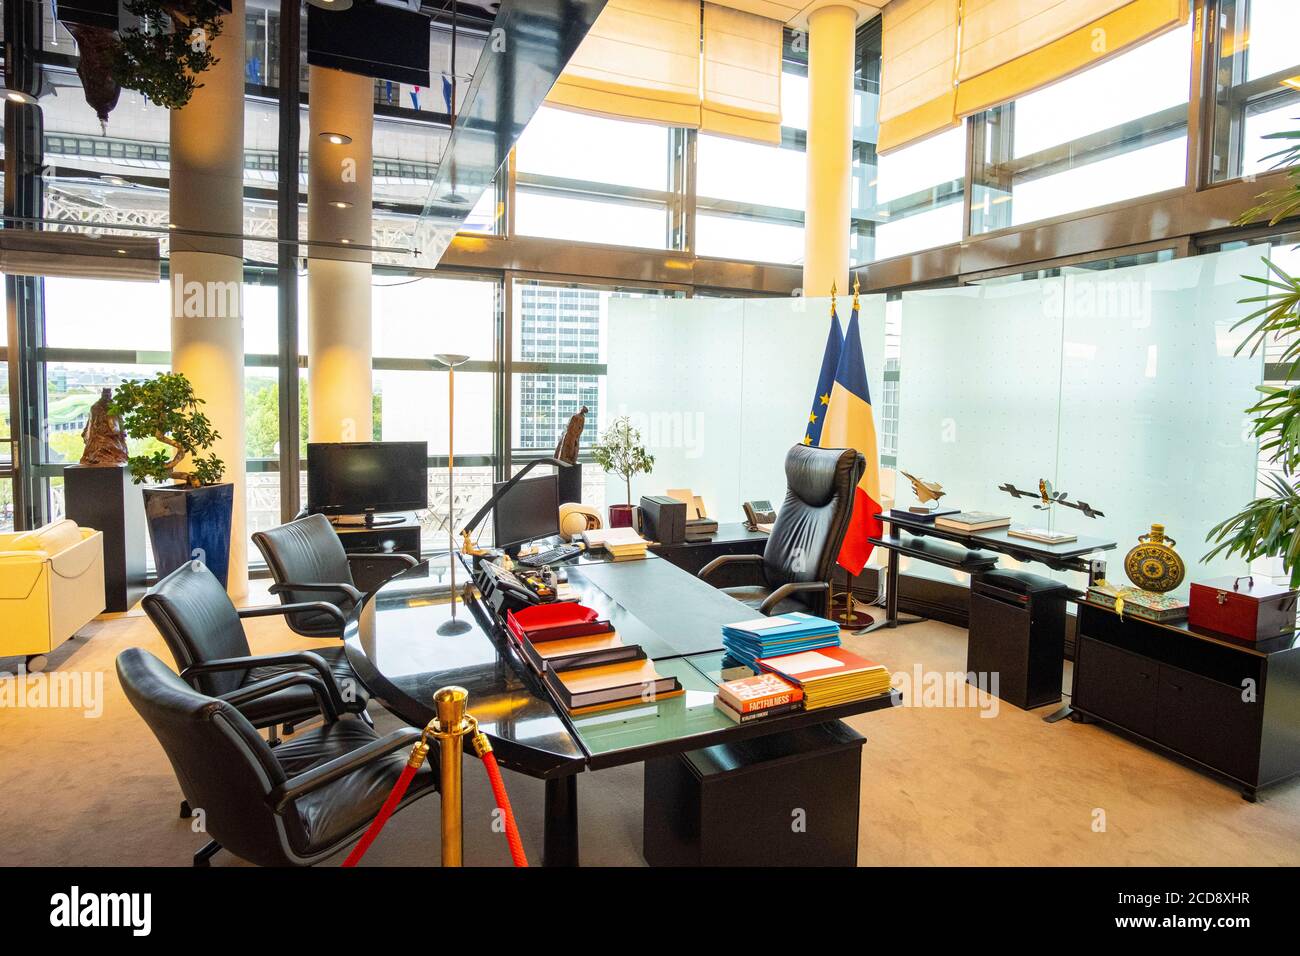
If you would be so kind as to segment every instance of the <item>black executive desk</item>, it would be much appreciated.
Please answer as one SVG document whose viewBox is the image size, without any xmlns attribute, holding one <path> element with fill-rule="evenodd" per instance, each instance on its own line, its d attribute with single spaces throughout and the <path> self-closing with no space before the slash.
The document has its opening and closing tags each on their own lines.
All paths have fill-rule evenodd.
<svg viewBox="0 0 1300 956">
<path fill-rule="evenodd" d="M 738 726 L 713 708 L 713 696 L 721 675 L 721 625 L 754 618 L 754 612 L 665 560 L 653 557 L 637 562 L 606 562 L 586 555 L 566 566 L 575 597 L 609 618 L 626 640 L 641 644 L 662 673 L 678 677 L 685 691 L 681 697 L 574 717 L 553 704 L 543 684 L 516 652 L 507 634 L 485 605 L 474 599 L 456 609 L 474 625 L 468 633 L 440 636 L 436 628 L 452 614 L 451 605 L 436 596 L 425 563 L 394 577 L 352 614 L 344 634 L 349 661 L 373 696 L 411 725 L 422 727 L 433 717 L 432 693 L 451 683 L 468 689 L 469 709 L 491 740 L 500 764 L 546 782 L 544 865 L 572 865 L 578 862 L 577 774 L 820 724 L 897 705 L 898 692 L 811 712 L 799 711 Z"/>
</svg>

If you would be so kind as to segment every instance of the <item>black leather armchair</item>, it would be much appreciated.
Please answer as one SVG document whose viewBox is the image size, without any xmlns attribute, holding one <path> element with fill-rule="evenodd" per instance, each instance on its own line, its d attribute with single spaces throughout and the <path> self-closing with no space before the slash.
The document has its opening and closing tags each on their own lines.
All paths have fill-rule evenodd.
<svg viewBox="0 0 1300 956">
<path fill-rule="evenodd" d="M 313 865 L 359 837 L 378 812 L 405 764 L 409 750 L 421 733 L 410 727 L 382 737 L 359 721 L 340 720 L 326 681 L 304 670 L 277 675 L 263 682 L 245 685 L 223 700 L 193 690 L 154 655 L 134 647 L 118 656 L 116 669 L 127 697 L 150 728 L 168 756 L 188 802 L 206 811 L 206 830 L 213 839 L 194 855 L 194 866 L 204 866 L 221 847 L 244 859 L 262 866 Z M 237 707 L 282 691 L 287 686 L 300 686 L 315 695 L 327 722 L 321 727 L 309 730 L 272 750 Z M 436 790 L 436 777 L 427 762 L 415 775 L 399 809 Z"/>
<path fill-rule="evenodd" d="M 271 745 L 278 743 L 276 725 L 285 724 L 287 733 L 295 723 L 322 713 L 314 688 L 303 681 L 282 681 L 272 693 L 262 693 L 243 701 L 240 690 L 290 672 L 302 672 L 319 678 L 337 713 L 354 713 L 371 724 L 366 708 L 369 695 L 347 661 L 342 645 L 302 651 L 253 656 L 242 623 L 243 618 L 303 612 L 334 616 L 342 627 L 343 613 L 323 601 L 305 605 L 277 605 L 236 609 L 220 582 L 201 564 L 185 564 L 158 583 L 142 599 L 143 608 L 167 644 L 182 678 L 201 694 L 234 702 L 255 728 L 270 728 Z"/>
<path fill-rule="evenodd" d="M 254 533 L 251 537 L 266 561 L 275 582 L 270 590 L 286 605 L 325 601 L 346 613 L 361 603 L 365 596 L 356 586 L 350 565 L 352 561 L 390 562 L 393 575 L 418 563 L 411 555 L 372 553 L 350 555 L 345 552 L 337 533 L 323 514 L 312 514 L 271 529 Z M 287 614 L 286 619 L 291 629 L 302 636 L 335 638 L 342 637 L 342 624 L 336 616 L 311 610 L 295 610 Z"/>
<path fill-rule="evenodd" d="M 707 564 L 698 574 L 704 581 L 722 566 L 740 566 L 740 571 L 749 571 L 752 583 L 720 589 L 766 616 L 800 610 L 830 617 L 831 575 L 848 526 L 854 499 L 854 490 L 865 469 L 865 458 L 854 449 L 826 449 L 796 445 L 786 454 L 785 469 L 788 490 L 762 555 L 724 555 Z"/>
</svg>

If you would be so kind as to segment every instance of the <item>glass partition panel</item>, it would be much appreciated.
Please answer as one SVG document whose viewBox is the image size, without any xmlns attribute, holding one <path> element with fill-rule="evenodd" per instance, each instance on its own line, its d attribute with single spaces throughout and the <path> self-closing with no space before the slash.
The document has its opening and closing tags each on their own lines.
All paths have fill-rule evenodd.
<svg viewBox="0 0 1300 956">
<path fill-rule="evenodd" d="M 1234 355 L 1246 331 L 1231 327 L 1250 310 L 1237 301 L 1255 292 L 1240 276 L 1260 272 L 1259 249 L 1250 248 L 1101 273 L 1066 275 L 1058 487 L 1106 512 L 1094 521 L 1071 509 L 1053 508 L 1056 526 L 1072 533 L 1094 535 L 1120 542 L 1110 561 L 1110 580 L 1128 583 L 1122 569 L 1123 555 L 1154 522 L 1163 523 L 1187 565 L 1188 576 L 1175 594 L 1186 598 L 1190 581 L 1245 572 L 1239 557 L 1200 563 L 1209 529 L 1254 498 L 1258 452 L 1244 410 L 1254 402 L 1263 374 L 1262 356 Z"/>
<path fill-rule="evenodd" d="M 1063 282 L 1059 278 L 1031 282 L 904 293 L 900 363 L 897 508 L 917 504 L 903 472 L 942 484 L 946 494 L 940 502 L 944 508 L 996 512 L 1041 527 L 1045 520 L 1025 501 L 1012 499 L 997 488 L 1006 481 L 1023 488 L 1036 488 L 1039 477 L 1055 481 L 1063 310 Z M 906 574 L 965 584 L 966 574 L 903 558 L 900 566 Z"/>
</svg>

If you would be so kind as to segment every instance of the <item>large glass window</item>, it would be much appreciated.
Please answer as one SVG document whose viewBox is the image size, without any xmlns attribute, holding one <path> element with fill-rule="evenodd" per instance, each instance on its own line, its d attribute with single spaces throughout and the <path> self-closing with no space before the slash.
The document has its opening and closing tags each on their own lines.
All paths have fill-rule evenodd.
<svg viewBox="0 0 1300 956">
<path fill-rule="evenodd" d="M 854 105 L 854 140 L 851 259 L 858 265 L 961 241 L 966 159 L 966 123 L 881 157 L 877 154 L 880 65 L 881 60 L 879 17 L 859 32 Z"/>
<path fill-rule="evenodd" d="M 1300 103 L 1300 48 L 1295 41 L 1300 34 L 1300 5 L 1293 0 L 1221 0 L 1216 92 L 1211 179 L 1217 181 L 1264 172 L 1278 162 L 1267 158 L 1283 145 L 1263 138 L 1271 133 L 1295 130 L 1300 124 L 1297 107 Z"/>
<path fill-rule="evenodd" d="M 971 232 L 978 234 L 1183 186 L 1186 182 L 1187 118 L 1191 63 L 1191 25 L 1170 32 L 1085 71 L 973 118 L 972 129 L 975 145 Z"/>
<path fill-rule="evenodd" d="M 674 131 L 662 127 L 605 119 L 542 106 L 533 117 L 516 144 L 515 232 L 548 238 L 664 249 L 670 247 L 669 194 Z"/>
</svg>

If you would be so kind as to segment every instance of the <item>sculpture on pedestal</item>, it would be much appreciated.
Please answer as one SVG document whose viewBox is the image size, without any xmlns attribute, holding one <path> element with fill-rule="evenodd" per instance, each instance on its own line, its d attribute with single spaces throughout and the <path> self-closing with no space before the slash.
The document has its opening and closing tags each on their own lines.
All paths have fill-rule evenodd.
<svg viewBox="0 0 1300 956">
<path fill-rule="evenodd" d="M 79 464 L 87 466 L 117 466 L 125 464 L 128 459 L 126 437 L 119 419 L 109 411 L 112 389 L 104 387 L 101 396 L 90 408 L 88 421 L 82 432 L 84 449 Z"/>
</svg>

